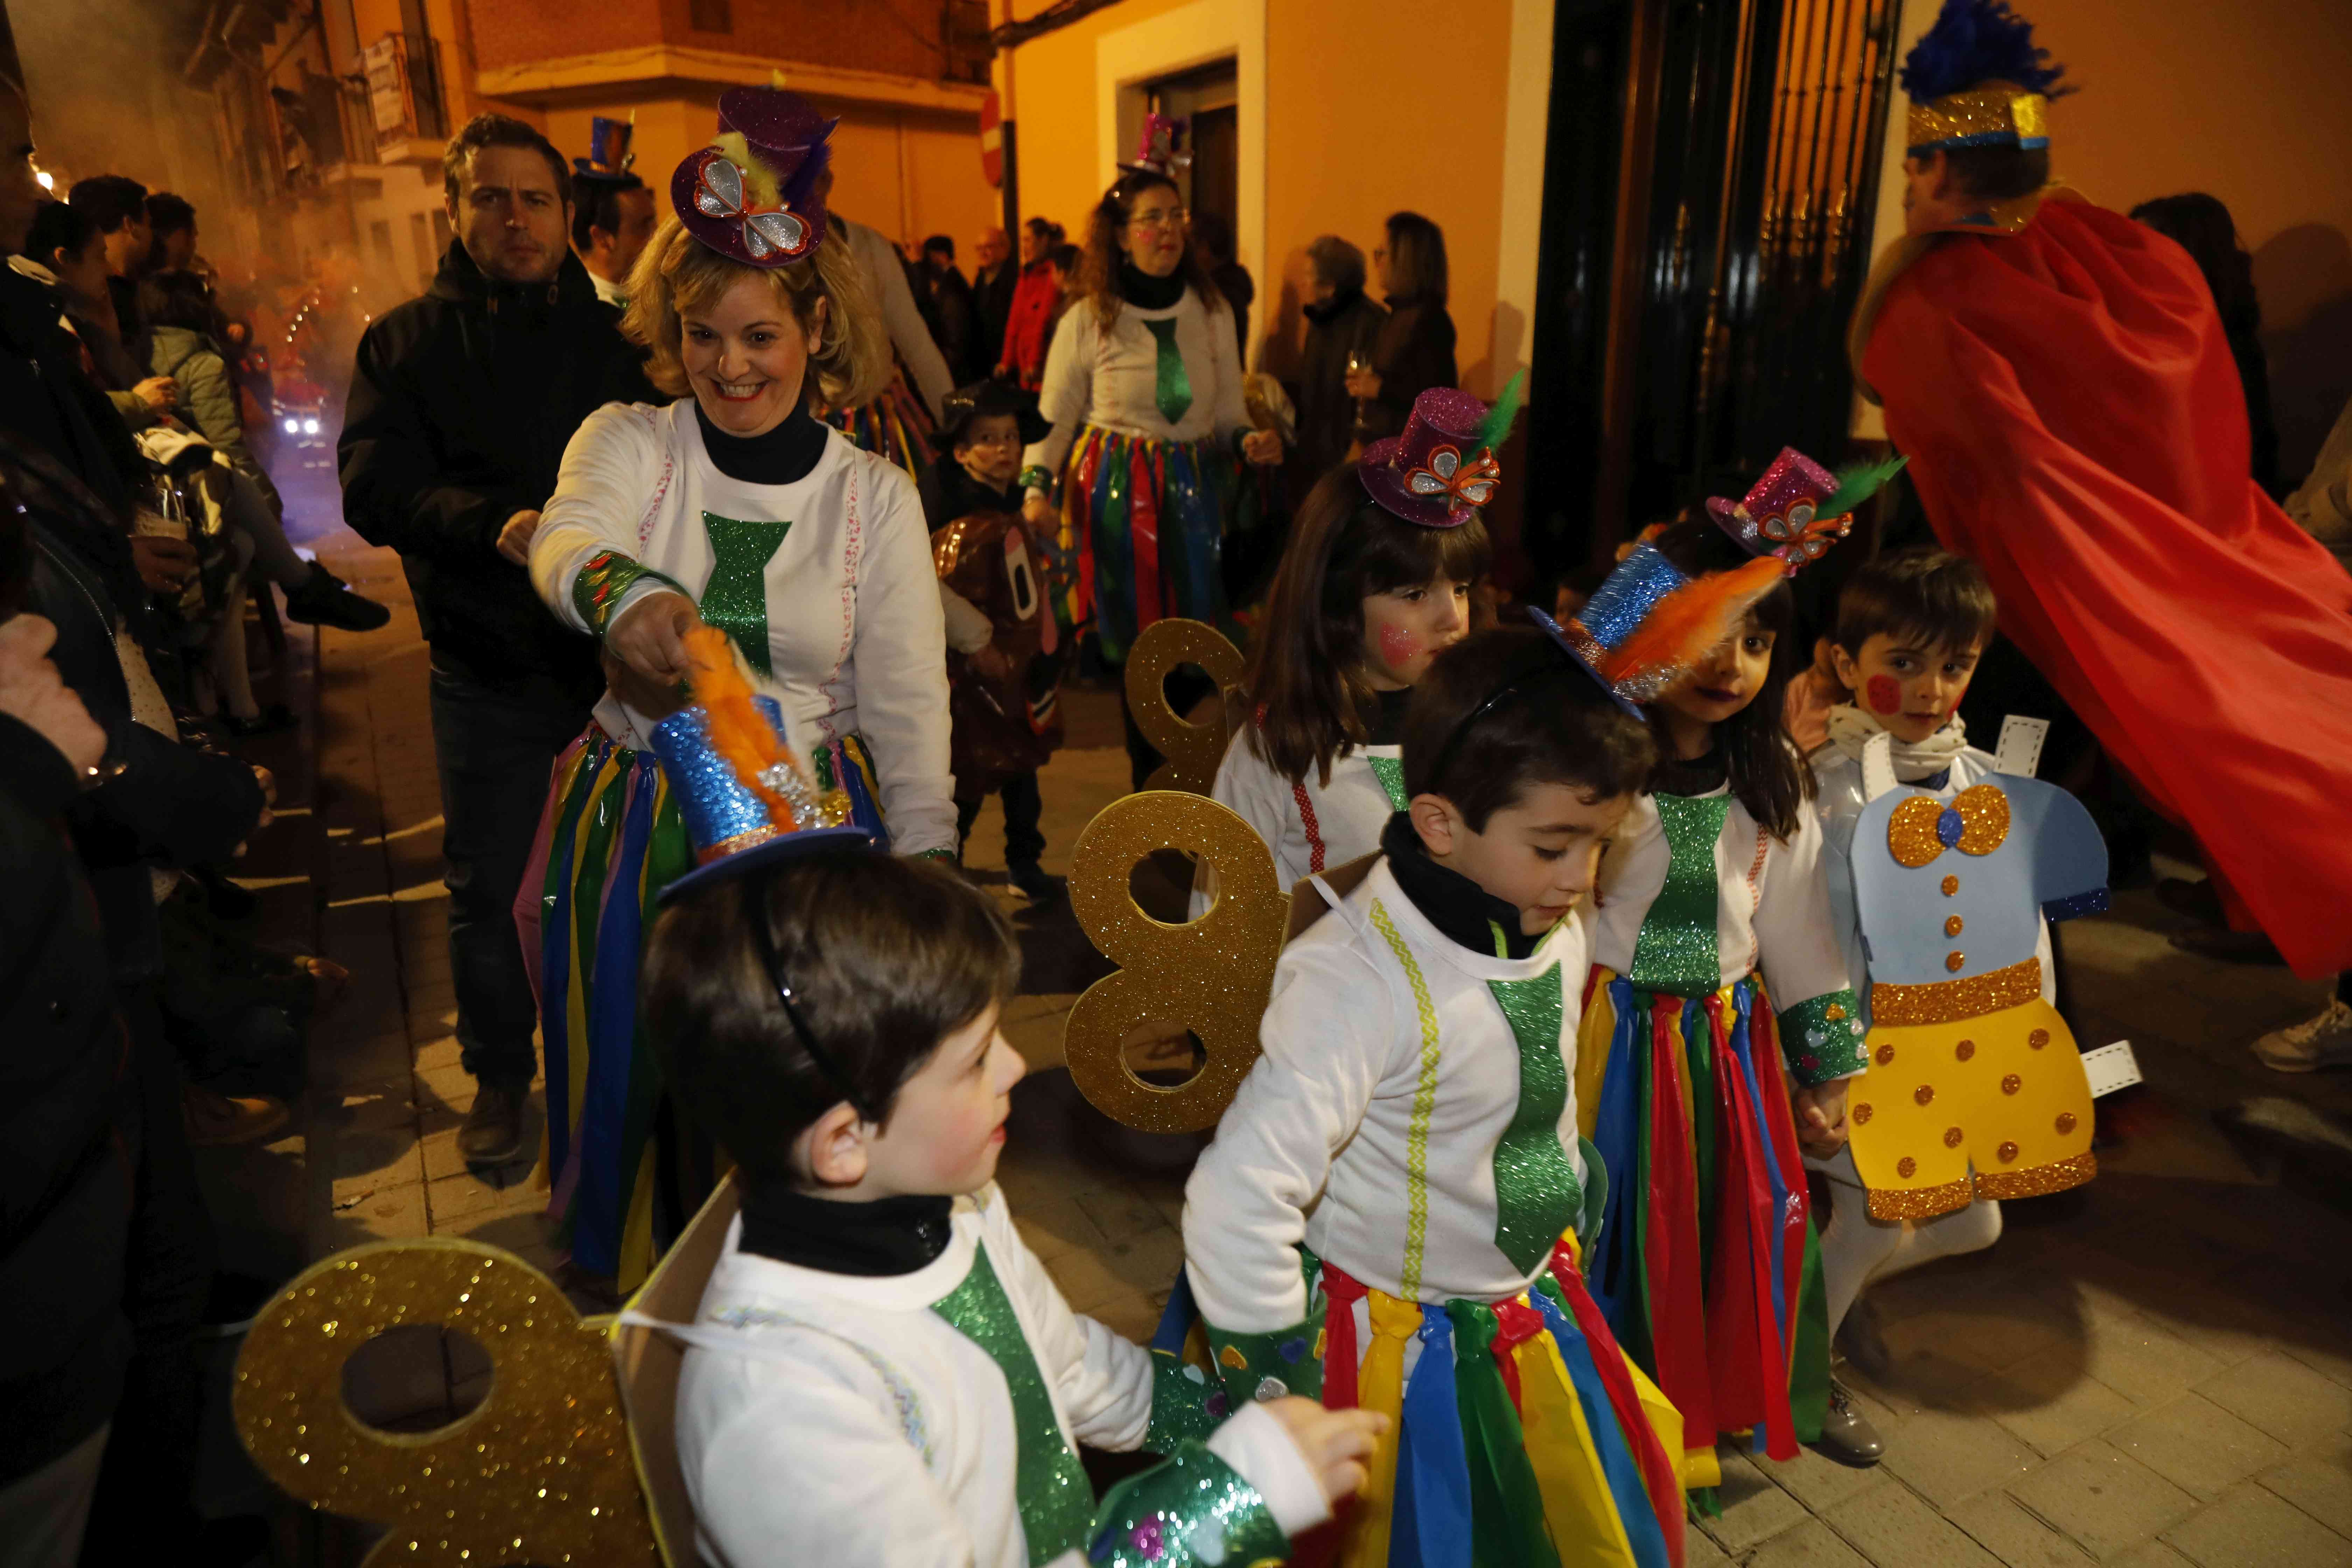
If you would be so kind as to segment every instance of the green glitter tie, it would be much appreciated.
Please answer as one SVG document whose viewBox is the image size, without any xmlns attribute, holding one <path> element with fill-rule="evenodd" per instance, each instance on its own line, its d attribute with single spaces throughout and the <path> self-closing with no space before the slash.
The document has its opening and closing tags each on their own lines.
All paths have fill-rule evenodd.
<svg viewBox="0 0 2352 1568">
<path fill-rule="evenodd" d="M 1630 977 L 1635 989 L 1694 998 L 1713 994 L 1721 984 L 1717 931 L 1718 892 L 1715 849 L 1726 820 L 1729 800 L 1727 794 L 1694 798 L 1661 794 L 1654 796 L 1671 856 L 1664 882 L 1648 911 L 1638 936 Z"/>
<path fill-rule="evenodd" d="M 1393 810 L 1407 810 L 1409 803 L 1404 789 L 1402 757 L 1367 755 L 1366 760 L 1375 778 L 1386 794 Z"/>
<path fill-rule="evenodd" d="M 1177 321 L 1172 318 L 1143 321 L 1142 324 L 1152 333 L 1157 344 L 1156 401 L 1160 413 L 1171 426 L 1179 423 L 1192 404 L 1192 391 L 1185 365 L 1176 342 Z"/>
<path fill-rule="evenodd" d="M 1519 1051 L 1520 1079 L 1516 1111 L 1493 1155 L 1497 1207 L 1496 1245 L 1521 1272 L 1533 1270 L 1581 1213 L 1582 1196 L 1574 1163 L 1560 1142 L 1559 1122 L 1567 1102 L 1568 1077 L 1559 1041 L 1564 1012 L 1560 973 L 1557 963 L 1541 976 L 1522 981 L 1489 981 L 1489 987 L 1509 1024 Z"/>
<path fill-rule="evenodd" d="M 1042 1564 L 1085 1544 L 1093 1527 L 1095 1500 L 1082 1464 L 1062 1433 L 1047 1388 L 1022 1326 L 982 1245 L 962 1283 L 931 1309 L 989 1355 L 1004 1376 L 1013 1408 L 1016 1442 L 1016 1490 L 1030 1563 Z"/>
<path fill-rule="evenodd" d="M 788 521 L 733 520 L 705 511 L 702 518 L 715 563 L 700 600 L 702 620 L 725 631 L 757 671 L 772 675 L 765 568 L 781 546 L 792 523 Z"/>
</svg>

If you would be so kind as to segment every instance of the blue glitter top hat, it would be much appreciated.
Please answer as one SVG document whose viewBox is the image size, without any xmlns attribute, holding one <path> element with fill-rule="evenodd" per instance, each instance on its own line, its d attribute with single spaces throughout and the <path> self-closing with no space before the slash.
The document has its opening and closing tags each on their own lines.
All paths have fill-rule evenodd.
<svg viewBox="0 0 2352 1568">
<path fill-rule="evenodd" d="M 1779 584 L 1782 564 L 1771 556 L 1693 580 L 1645 538 L 1638 542 L 1578 614 L 1564 626 L 1533 606 L 1528 614 L 1626 710 L 1635 714 L 1734 631 L 1750 606 Z"/>
<path fill-rule="evenodd" d="M 789 734 L 781 709 L 773 698 L 752 697 L 751 704 L 785 742 L 788 755 L 762 770 L 758 783 L 791 806 L 793 817 L 812 826 L 781 826 L 771 806 L 711 741 L 709 711 L 698 705 L 674 713 L 656 725 L 651 737 L 696 854 L 697 867 L 662 890 L 657 900 L 666 905 L 684 894 L 782 860 L 828 850 L 874 850 L 879 847 L 866 829 L 850 824 L 848 797 L 838 790 L 820 794 L 791 760 Z"/>
</svg>

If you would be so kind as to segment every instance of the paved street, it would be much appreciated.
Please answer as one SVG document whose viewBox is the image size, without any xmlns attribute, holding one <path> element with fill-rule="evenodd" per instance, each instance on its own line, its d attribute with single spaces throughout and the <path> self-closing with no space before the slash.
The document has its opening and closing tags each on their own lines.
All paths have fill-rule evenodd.
<svg viewBox="0 0 2352 1568">
<path fill-rule="evenodd" d="M 1693 1537 L 1694 1563 L 2049 1568 L 2097 1562 L 2139 1568 L 2318 1568 L 2352 1559 L 2352 1221 L 2231 1145 L 2210 1113 L 2250 1094 L 2279 1094 L 2352 1112 L 2352 1078 L 2280 1079 L 2242 1048 L 2254 1034 L 2316 1010 L 2323 993 L 2274 969 L 2210 963 L 2168 946 L 2176 921 L 2146 893 L 2131 893 L 2112 914 L 2065 929 L 2084 1045 L 2130 1038 L 2150 1081 L 2107 1115 L 2120 1140 L 2101 1152 L 2103 1176 L 2086 1192 L 2008 1205 L 2008 1233 L 1990 1254 L 1933 1266 L 1875 1291 L 1883 1352 L 1847 1373 L 1890 1445 L 1880 1469 L 1849 1471 L 1810 1454 L 1786 1466 L 1727 1454 L 1724 1514 Z M 425 710 L 426 660 L 394 560 L 339 531 L 316 542 L 323 558 L 362 591 L 398 605 L 392 626 L 373 635 L 325 632 L 288 678 L 315 689 L 314 747 L 286 746 L 294 816 L 249 867 L 285 930 L 306 933 L 354 973 L 351 991 L 313 1036 L 310 1103 L 286 1141 L 209 1162 L 236 1258 L 261 1268 L 375 1237 L 459 1234 L 495 1243 L 551 1270 L 541 1185 L 520 1169 L 491 1181 L 466 1171 L 452 1144 L 472 1086 L 457 1064 L 439 864 L 440 814 Z M 1003 1179 L 1025 1233 L 1076 1306 L 1137 1337 L 1148 1335 L 1181 1252 L 1176 1226 L 1192 1142 L 1125 1134 L 1082 1104 L 1057 1062 L 1062 1021 L 1076 994 L 1102 970 L 1063 905 L 1034 912 L 1002 885 L 1001 832 L 993 803 L 974 833 L 970 862 L 1016 913 L 1029 963 L 1007 1030 L 1038 1070 L 1020 1088 Z M 1111 699 L 1072 694 L 1072 742 L 1045 773 L 1047 868 L 1064 872 L 1078 829 L 1127 784 Z M 387 1416 L 425 1419 L 454 1395 L 437 1369 L 412 1370 L 359 1392 Z"/>
</svg>

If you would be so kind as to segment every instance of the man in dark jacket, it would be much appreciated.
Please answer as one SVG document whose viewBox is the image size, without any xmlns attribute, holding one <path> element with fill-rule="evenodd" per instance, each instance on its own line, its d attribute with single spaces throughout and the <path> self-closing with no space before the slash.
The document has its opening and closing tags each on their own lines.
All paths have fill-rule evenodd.
<svg viewBox="0 0 2352 1568">
<path fill-rule="evenodd" d="M 934 339 L 954 378 L 960 384 L 977 376 L 972 363 L 977 332 L 972 289 L 955 265 L 953 238 L 935 234 L 925 240 L 922 254 L 922 291 L 928 296 Z"/>
<path fill-rule="evenodd" d="M 1011 260 L 1009 242 L 1003 228 L 990 227 L 980 235 L 975 252 L 976 268 L 972 281 L 975 333 L 973 364 L 975 375 L 988 374 L 1000 361 L 1019 271 Z"/>
<path fill-rule="evenodd" d="M 548 142 L 521 121 L 486 113 L 452 137 L 445 156 L 445 197 L 456 236 L 429 291 L 373 322 L 361 342 L 339 449 L 346 520 L 365 539 L 400 552 L 432 657 L 431 711 L 444 804 L 451 962 L 463 1064 L 481 1086 L 457 1142 L 469 1162 L 497 1164 L 521 1152 L 521 1108 L 533 1075 L 536 1010 L 511 913 L 557 753 L 583 730 L 603 684 L 595 644 L 562 626 L 537 599 L 526 570 L 529 546 L 569 439 L 586 415 L 608 401 L 653 401 L 640 362 L 569 246 L 569 171 Z"/>
<path fill-rule="evenodd" d="M 140 1127 L 131 1053 L 109 992 L 107 950 L 89 887 L 61 822 L 85 772 L 102 761 L 107 738 L 45 657 L 52 631 L 39 616 L 16 614 L 32 549 L 15 504 L 0 508 L 0 858 L 11 888 L 0 912 L 0 1297 L 10 1303 L 12 1329 L 0 1342 L 0 1535 L 14 1563 L 71 1563 L 79 1553 L 131 1346 L 131 1326 L 123 1310 L 126 1252 Z"/>
<path fill-rule="evenodd" d="M 1310 276 L 1303 311 L 1308 322 L 1300 364 L 1296 401 L 1298 438 L 1295 455 L 1301 480 L 1293 493 L 1303 494 L 1346 455 L 1358 435 L 1359 405 L 1345 384 L 1351 366 L 1370 365 L 1374 342 L 1388 312 L 1365 294 L 1366 269 L 1362 251 L 1343 237 L 1324 234 L 1307 247 Z"/>
</svg>

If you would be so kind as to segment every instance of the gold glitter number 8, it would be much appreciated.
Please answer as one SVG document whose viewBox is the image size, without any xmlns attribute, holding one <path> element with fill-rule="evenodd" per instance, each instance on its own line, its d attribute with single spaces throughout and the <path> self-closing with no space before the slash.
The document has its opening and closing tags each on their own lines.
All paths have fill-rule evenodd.
<svg viewBox="0 0 2352 1568">
<path fill-rule="evenodd" d="M 660 1561 L 636 1477 L 606 1335 L 583 1322 L 558 1287 L 520 1258 L 492 1247 L 451 1237 L 365 1244 L 324 1259 L 290 1282 L 256 1318 L 238 1359 L 233 1405 L 237 1431 L 261 1469 L 286 1492 L 318 1508 L 392 1526 L 392 1533 L 365 1560 L 370 1568 L 397 1563 L 475 1568 L 501 1564 L 655 1564 Z M 341 1394 L 344 1362 L 378 1334 L 394 1327 L 438 1325 L 467 1334 L 488 1352 L 494 1373 L 482 1405 L 451 1425 L 421 1436 L 385 1432 L 362 1425 Z"/>
<path fill-rule="evenodd" d="M 1193 724 L 1176 713 L 1166 700 L 1165 677 L 1187 662 L 1202 668 L 1223 693 L 1240 683 L 1246 661 L 1235 646 L 1205 623 L 1181 618 L 1158 621 L 1139 634 L 1129 653 L 1124 689 L 1129 709 L 1144 738 L 1168 760 L 1145 781 L 1149 790 L 1181 790 L 1205 796 L 1210 792 L 1231 735 L 1222 714 L 1210 723 Z"/>
<path fill-rule="evenodd" d="M 1127 1126 L 1167 1133 L 1214 1126 L 1257 1056 L 1258 1024 L 1266 1005 L 1290 908 L 1268 850 L 1246 823 L 1225 806 L 1197 795 L 1151 790 L 1116 801 L 1090 822 L 1075 848 L 1069 894 L 1079 922 L 1097 948 L 1121 969 L 1091 985 L 1073 1008 L 1066 1028 L 1066 1056 L 1074 1081 L 1091 1104 Z M 1206 913 L 1189 923 L 1171 925 L 1147 915 L 1132 900 L 1129 879 L 1138 861 L 1161 848 L 1192 851 L 1213 868 L 1219 895 Z M 1121 1057 L 1125 1042 L 1149 1025 L 1181 1024 L 1199 1037 L 1207 1058 L 1193 1079 L 1173 1089 L 1151 1085 L 1136 1077 Z"/>
</svg>

